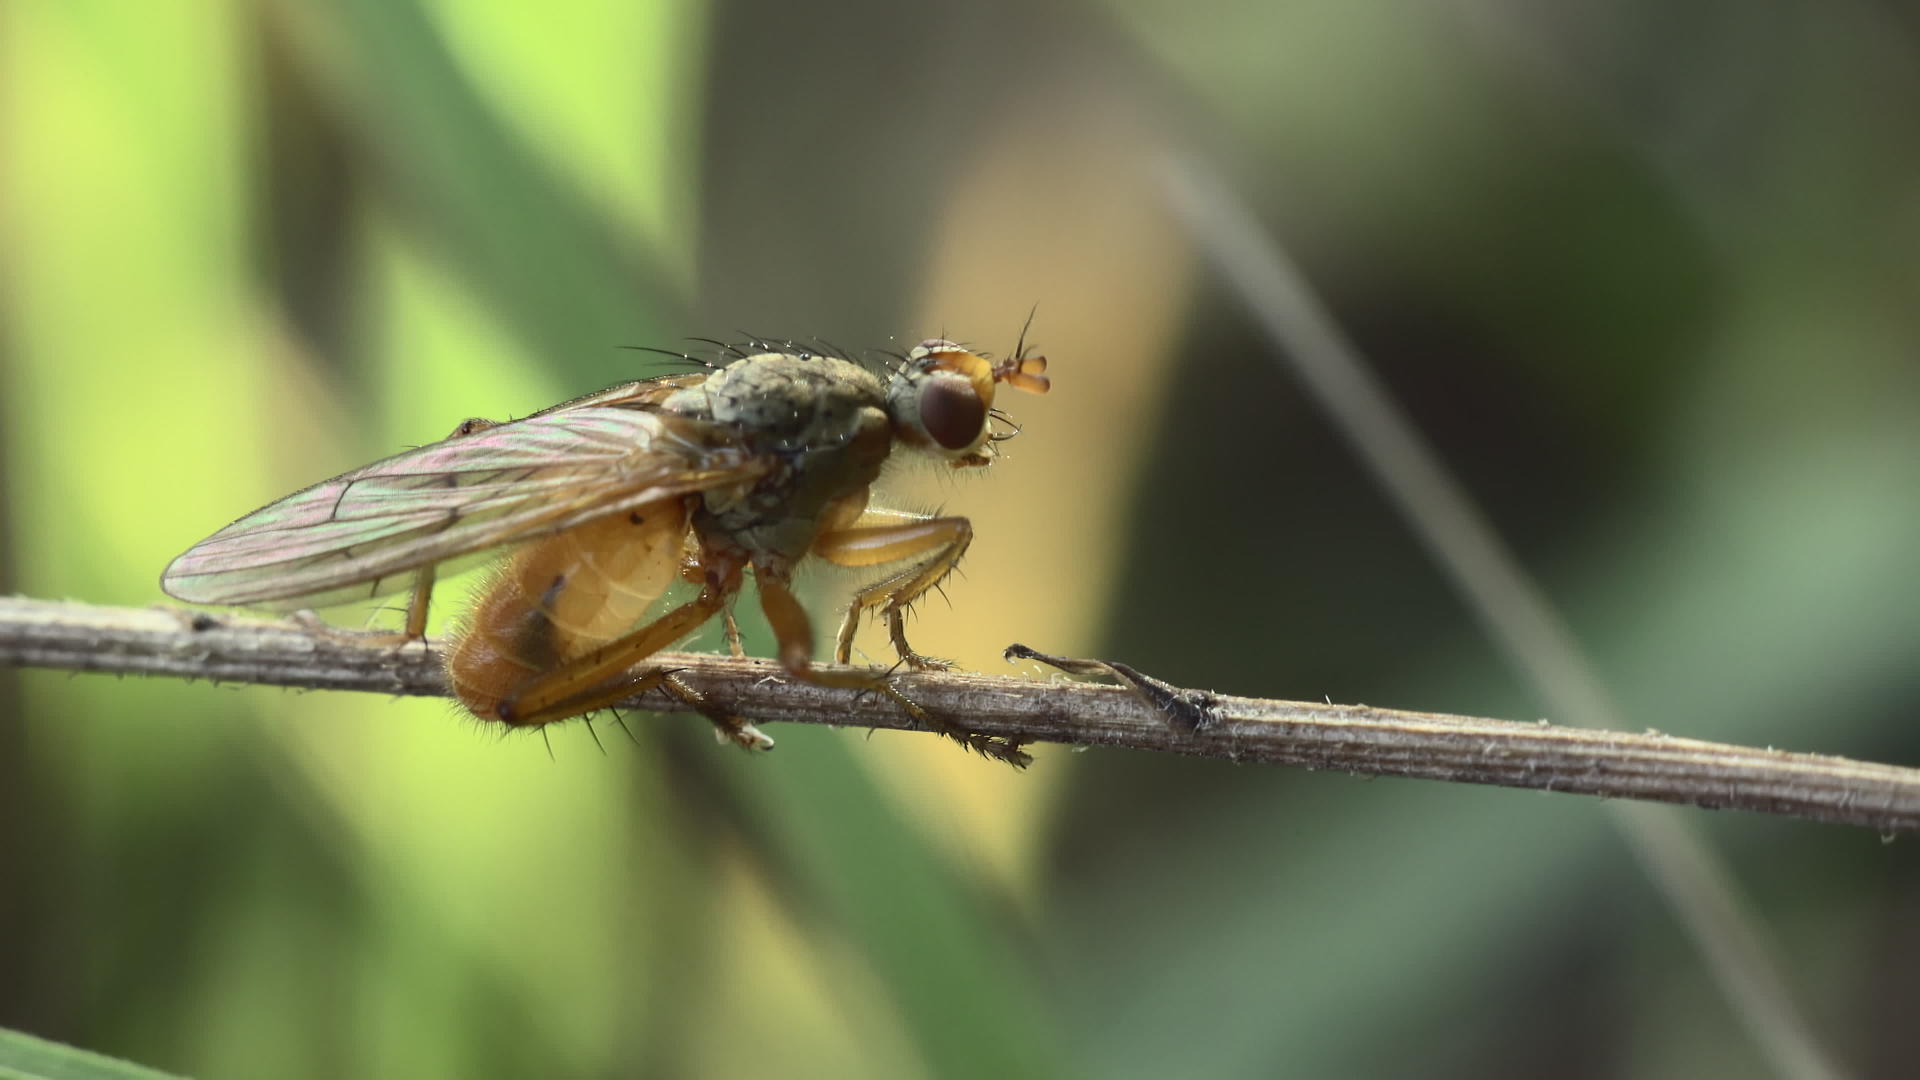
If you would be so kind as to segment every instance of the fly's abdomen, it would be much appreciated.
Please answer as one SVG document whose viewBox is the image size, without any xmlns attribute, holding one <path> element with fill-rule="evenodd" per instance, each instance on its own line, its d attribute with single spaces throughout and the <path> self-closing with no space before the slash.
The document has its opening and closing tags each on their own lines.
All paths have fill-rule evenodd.
<svg viewBox="0 0 1920 1080">
<path fill-rule="evenodd" d="M 483 588 L 446 653 L 448 686 L 481 719 L 500 719 L 499 708 L 533 680 L 562 668 L 566 663 L 629 632 L 677 576 L 688 525 L 685 501 L 671 500 L 605 518 L 532 543 L 518 550 Z"/>
</svg>

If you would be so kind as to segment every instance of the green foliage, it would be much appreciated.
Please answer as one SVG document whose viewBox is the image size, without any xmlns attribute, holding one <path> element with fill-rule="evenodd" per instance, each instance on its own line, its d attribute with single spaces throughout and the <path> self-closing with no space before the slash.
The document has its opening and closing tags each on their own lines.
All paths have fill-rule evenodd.
<svg viewBox="0 0 1920 1080">
<path fill-rule="evenodd" d="M 166 1080 L 171 1074 L 12 1031 L 0 1030 L 0 1076 L 8 1080 Z"/>
<path fill-rule="evenodd" d="M 481 416 L 514 416 L 645 373 L 619 346 L 760 333 L 893 348 L 943 330 L 1006 346 L 1031 305 L 1056 383 L 992 477 L 929 480 L 906 499 L 975 515 L 980 535 L 948 609 L 926 604 L 913 633 L 982 667 L 1007 641 L 1120 658 L 1181 685 L 1496 715 L 1534 715 L 1423 553 L 1195 266 L 1139 179 L 1164 141 L 1203 140 L 1322 285 L 1347 326 L 1556 597 L 1637 719 L 1669 731 L 1900 761 L 1916 758 L 1920 407 L 1913 287 L 1916 86 L 1891 8 L 1802 8 L 1790 19 L 1626 3 L 1565 20 L 1513 6 L 1506 24 L 1401 4 L 989 6 L 578 3 L 550 13 L 449 1 L 144 5 L 100 1 L 0 6 L 0 590 L 146 605 L 170 556 L 265 500 Z M 1119 755 L 1048 752 L 1023 776 L 922 737 L 774 730 L 780 749 L 758 761 L 713 746 L 697 723 L 629 717 L 636 743 L 564 725 L 551 744 L 488 732 L 444 704 L 24 672 L 0 685 L 0 1023 L 200 1076 L 999 1075 L 1750 1075 L 1765 1066 L 1587 801 Z M 1911 852 L 1841 831 L 1730 817 L 1712 821 L 1778 937 L 1810 1014 L 1848 1058 L 1896 1076 L 1912 1057 Z M 0 1042 L 19 1075 L 95 1075 L 92 1058 L 19 1035 Z"/>
</svg>

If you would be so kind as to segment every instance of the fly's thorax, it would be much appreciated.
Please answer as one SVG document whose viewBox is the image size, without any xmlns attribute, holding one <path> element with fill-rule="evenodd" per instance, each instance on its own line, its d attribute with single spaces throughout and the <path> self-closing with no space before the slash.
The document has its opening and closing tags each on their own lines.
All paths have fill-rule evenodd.
<svg viewBox="0 0 1920 1080">
<path fill-rule="evenodd" d="M 774 561 L 795 561 L 811 547 L 826 506 L 873 483 L 893 445 L 892 425 L 885 408 L 885 386 L 865 368 L 833 358 L 766 354 L 737 361 L 708 378 L 702 385 L 677 392 L 663 405 L 667 409 L 729 426 L 741 444 L 771 461 L 773 468 L 750 488 L 709 491 L 694 526 L 707 539 Z"/>
<path fill-rule="evenodd" d="M 847 442 L 859 435 L 866 410 L 886 410 L 886 389 L 876 376 L 856 364 L 830 357 L 768 353 L 745 358 L 720 369 L 699 385 L 675 392 L 663 405 L 667 410 L 731 426 L 745 444 L 761 452 L 792 453 Z"/>
<path fill-rule="evenodd" d="M 703 509 L 695 518 L 695 529 L 709 540 L 721 539 L 755 557 L 756 564 L 768 561 L 791 564 L 810 550 L 829 506 L 870 486 L 877 478 L 892 446 L 891 426 L 882 411 L 870 407 L 860 413 L 853 439 L 814 446 L 776 456 L 777 466 L 749 490 L 705 493 Z"/>
</svg>

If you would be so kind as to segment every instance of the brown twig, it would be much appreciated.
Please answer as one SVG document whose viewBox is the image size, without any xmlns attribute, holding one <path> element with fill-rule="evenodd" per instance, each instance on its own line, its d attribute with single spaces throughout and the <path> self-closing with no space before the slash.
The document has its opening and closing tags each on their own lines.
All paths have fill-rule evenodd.
<svg viewBox="0 0 1920 1080">
<path fill-rule="evenodd" d="M 1771 813 L 1892 832 L 1920 830 L 1920 770 L 1672 737 L 1351 706 L 1256 699 L 1179 690 L 1120 665 L 1048 657 L 1016 646 L 1010 655 L 1114 674 L 1128 687 L 958 674 L 900 675 L 899 686 L 915 700 L 976 730 L 1018 741 L 1110 746 L 1385 776 L 1487 784 Z M 396 649 L 292 622 L 162 608 L 128 609 L 0 597 L 0 665 L 162 675 L 214 681 L 435 696 L 446 692 L 437 660 L 417 644 Z M 795 682 L 769 662 L 675 652 L 659 659 L 720 706 L 756 720 L 911 730 L 913 722 L 885 697 Z M 649 696 L 634 706 L 664 713 L 685 707 L 663 696 Z"/>
</svg>

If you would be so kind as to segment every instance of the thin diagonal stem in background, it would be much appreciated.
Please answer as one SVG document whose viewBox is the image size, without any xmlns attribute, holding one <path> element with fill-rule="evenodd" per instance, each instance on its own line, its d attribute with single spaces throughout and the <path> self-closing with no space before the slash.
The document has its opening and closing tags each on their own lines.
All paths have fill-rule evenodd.
<svg viewBox="0 0 1920 1080">
<path fill-rule="evenodd" d="M 1131 689 L 1085 683 L 949 674 L 902 675 L 899 685 L 922 706 L 979 731 L 1020 741 L 1112 746 L 1372 775 L 1474 783 L 1772 813 L 1893 832 L 1920 831 L 1920 770 L 1648 734 L 1602 731 L 1366 707 L 1287 702 L 1197 693 L 1151 683 L 1157 693 L 1180 695 L 1206 716 L 1198 730 L 1191 730 L 1194 712 L 1151 703 Z M 445 695 L 438 659 L 417 644 L 400 648 L 295 623 L 168 609 L 124 609 L 0 597 L 0 665 L 148 675 L 402 695 Z M 914 722 L 883 696 L 796 682 L 770 662 L 677 652 L 657 658 L 715 704 L 758 722 L 797 722 L 911 730 Z M 640 709 L 683 712 L 685 704 L 656 693 L 631 704 Z M 1122 678 L 1146 678 L 1120 664 Z"/>
<path fill-rule="evenodd" d="M 1560 719 L 1586 728 L 1619 729 L 1629 726 L 1568 627 L 1456 478 L 1450 474 L 1335 322 L 1306 279 L 1247 206 L 1199 161 L 1171 156 L 1163 165 L 1169 202 L 1197 245 L 1247 307 L 1283 358 L 1389 496 L 1507 657 Z M 1793 1004 L 1784 982 L 1721 859 L 1679 820 L 1644 806 L 1622 806 L 1615 811 L 1638 859 L 1697 941 L 1723 993 L 1781 1075 L 1812 1080 L 1842 1075 Z"/>
</svg>

